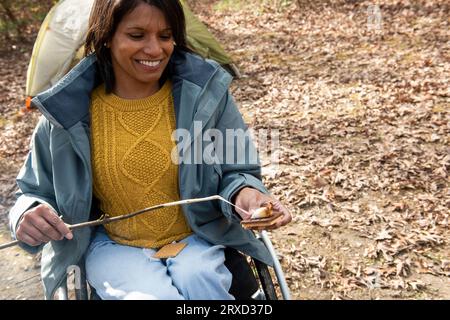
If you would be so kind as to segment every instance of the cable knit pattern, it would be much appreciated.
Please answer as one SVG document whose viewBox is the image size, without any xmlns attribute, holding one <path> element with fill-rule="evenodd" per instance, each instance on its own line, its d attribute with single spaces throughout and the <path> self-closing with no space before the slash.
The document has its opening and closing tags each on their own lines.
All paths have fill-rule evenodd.
<svg viewBox="0 0 450 320">
<path fill-rule="evenodd" d="M 121 98 L 113 94 L 106 95 L 103 84 L 92 93 L 91 110 L 91 122 L 92 158 L 94 194 L 100 200 L 100 209 L 111 216 L 116 216 L 161 203 L 179 200 L 178 183 L 178 166 L 171 161 L 171 152 L 175 145 L 171 138 L 171 133 L 176 129 L 171 82 L 167 81 L 157 93 L 144 99 L 129 100 Z M 116 242 L 127 245 L 150 248 L 156 248 L 183 238 L 192 233 L 185 219 L 181 207 L 170 207 L 147 213 L 136 217 L 105 225 L 108 234 Z"/>
</svg>

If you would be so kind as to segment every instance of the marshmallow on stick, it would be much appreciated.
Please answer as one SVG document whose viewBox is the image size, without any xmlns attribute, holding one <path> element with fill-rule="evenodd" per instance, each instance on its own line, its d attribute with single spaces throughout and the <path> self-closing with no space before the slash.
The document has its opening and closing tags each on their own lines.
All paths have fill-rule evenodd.
<svg viewBox="0 0 450 320">
<path fill-rule="evenodd" d="M 252 213 L 251 218 L 252 219 L 256 219 L 267 218 L 273 215 L 273 210 L 272 212 L 273 206 L 272 202 L 269 202 L 262 207 L 257 209 Z"/>
</svg>

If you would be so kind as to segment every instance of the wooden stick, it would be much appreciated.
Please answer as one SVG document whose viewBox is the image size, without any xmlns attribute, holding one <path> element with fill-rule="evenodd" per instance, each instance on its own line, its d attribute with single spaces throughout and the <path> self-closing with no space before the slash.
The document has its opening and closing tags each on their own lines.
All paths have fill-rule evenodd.
<svg viewBox="0 0 450 320">
<path fill-rule="evenodd" d="M 249 214 L 245 209 L 240 208 L 218 195 L 214 195 L 209 197 L 201 198 L 188 199 L 156 205 L 151 207 L 145 208 L 135 212 L 115 217 L 109 218 L 106 216 L 94 221 L 91 221 L 72 225 L 66 224 L 69 230 L 73 230 L 78 229 L 84 227 L 89 227 L 107 224 L 130 218 L 147 212 L 167 207 L 175 206 L 184 204 L 188 204 L 202 202 L 214 200 L 220 200 L 225 202 L 239 209 L 247 214 Z M 0 245 L 0 250 L 17 245 L 19 243 L 19 239 L 5 244 Z"/>
<path fill-rule="evenodd" d="M 10 247 L 17 245 L 19 242 L 19 240 L 17 240 L 1 245 L 0 246 L 0 250 Z"/>
</svg>

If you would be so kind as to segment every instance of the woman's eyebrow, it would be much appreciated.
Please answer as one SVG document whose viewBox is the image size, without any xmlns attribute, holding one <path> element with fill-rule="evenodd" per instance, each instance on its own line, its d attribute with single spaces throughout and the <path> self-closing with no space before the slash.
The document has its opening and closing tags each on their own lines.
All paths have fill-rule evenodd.
<svg viewBox="0 0 450 320">
<path fill-rule="evenodd" d="M 125 29 L 128 30 L 132 30 L 145 31 L 146 29 L 146 28 L 138 26 L 129 26 Z M 171 31 L 173 30 L 169 27 L 161 30 L 158 31 L 161 32 Z"/>
<path fill-rule="evenodd" d="M 137 26 L 129 26 L 125 29 L 130 30 L 144 30 L 145 28 Z"/>
</svg>

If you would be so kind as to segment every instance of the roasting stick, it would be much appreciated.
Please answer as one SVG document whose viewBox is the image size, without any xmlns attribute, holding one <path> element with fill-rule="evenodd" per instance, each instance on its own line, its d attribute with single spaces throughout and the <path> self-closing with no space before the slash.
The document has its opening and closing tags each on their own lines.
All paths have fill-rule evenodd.
<svg viewBox="0 0 450 320">
<path fill-rule="evenodd" d="M 101 217 L 97 220 L 76 224 L 72 225 L 66 224 L 70 231 L 72 230 L 84 227 L 89 227 L 107 224 L 110 223 L 130 218 L 151 211 L 159 209 L 166 207 L 202 202 L 214 200 L 220 200 L 225 202 L 239 209 L 245 213 L 249 214 L 246 210 L 242 209 L 218 195 L 208 197 L 189 199 L 161 204 L 142 209 L 138 211 L 131 213 L 115 217 L 109 217 L 105 215 Z M 0 245 L 0 250 L 17 245 L 19 243 L 19 239 L 5 244 Z"/>
</svg>

